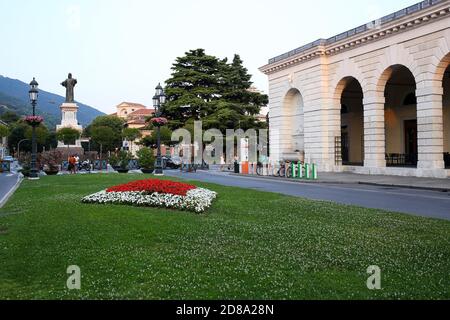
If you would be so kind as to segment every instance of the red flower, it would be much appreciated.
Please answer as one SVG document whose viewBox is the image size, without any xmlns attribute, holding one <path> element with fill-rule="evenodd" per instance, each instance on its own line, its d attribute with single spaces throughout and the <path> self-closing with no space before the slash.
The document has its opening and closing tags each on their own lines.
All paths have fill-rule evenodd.
<svg viewBox="0 0 450 320">
<path fill-rule="evenodd" d="M 31 116 L 27 116 L 22 119 L 30 125 L 38 125 L 44 121 L 43 117 L 39 116 L 33 116 L 29 115 Z"/>
<path fill-rule="evenodd" d="M 158 118 L 152 118 L 151 121 L 153 124 L 153 125 L 158 126 L 163 126 L 167 124 L 168 122 L 169 121 L 165 118 L 161 117 L 156 117 Z"/>
<path fill-rule="evenodd" d="M 198 187 L 191 185 L 183 183 L 165 180 L 153 179 L 149 179 L 147 180 L 143 180 L 135 181 L 125 184 L 112 187 L 106 190 L 109 192 L 138 192 L 157 193 L 178 195 L 182 196 L 186 196 L 187 192 Z"/>
</svg>

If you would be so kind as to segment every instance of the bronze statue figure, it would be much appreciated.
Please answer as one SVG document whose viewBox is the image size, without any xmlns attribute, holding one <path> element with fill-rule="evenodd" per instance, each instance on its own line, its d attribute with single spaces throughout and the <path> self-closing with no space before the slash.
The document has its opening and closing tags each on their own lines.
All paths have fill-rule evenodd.
<svg viewBox="0 0 450 320">
<path fill-rule="evenodd" d="M 74 103 L 74 88 L 77 83 L 77 80 L 73 78 L 71 73 L 68 74 L 68 79 L 67 79 L 63 82 L 60 84 L 66 88 L 66 98 L 65 102 L 68 103 Z"/>
</svg>

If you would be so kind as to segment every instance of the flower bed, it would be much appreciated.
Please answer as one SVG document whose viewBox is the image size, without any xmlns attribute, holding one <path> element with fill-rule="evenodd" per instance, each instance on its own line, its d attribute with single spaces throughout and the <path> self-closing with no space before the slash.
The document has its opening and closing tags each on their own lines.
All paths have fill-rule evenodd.
<svg viewBox="0 0 450 320">
<path fill-rule="evenodd" d="M 82 203 L 115 204 L 121 204 L 138 206 L 157 207 L 168 208 L 191 211 L 201 213 L 207 210 L 211 205 L 213 200 L 217 197 L 217 193 L 212 191 L 187 184 L 172 181 L 155 179 L 144 180 L 136 181 L 121 185 L 112 187 L 94 194 L 87 196 L 82 199 Z"/>
<path fill-rule="evenodd" d="M 113 187 L 107 189 L 107 192 L 133 192 L 137 191 L 151 193 L 156 193 L 171 194 L 176 195 L 185 196 L 189 190 L 196 189 L 196 186 L 183 183 L 165 180 L 153 179 L 143 180 L 135 181 L 125 184 Z"/>
</svg>

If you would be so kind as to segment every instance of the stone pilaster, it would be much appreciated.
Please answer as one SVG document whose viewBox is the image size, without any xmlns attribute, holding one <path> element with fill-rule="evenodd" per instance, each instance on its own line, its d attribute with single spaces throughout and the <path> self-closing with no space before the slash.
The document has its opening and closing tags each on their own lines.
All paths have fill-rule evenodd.
<svg viewBox="0 0 450 320">
<path fill-rule="evenodd" d="M 442 101 L 443 93 L 442 83 L 429 81 L 426 86 L 418 86 L 417 94 L 417 111 L 418 133 L 418 168 L 423 171 L 432 170 L 443 170 L 445 167 L 443 157 L 443 105 Z M 435 175 L 439 175 L 438 171 Z"/>
<path fill-rule="evenodd" d="M 369 91 L 365 93 L 364 104 L 364 153 L 365 155 L 364 166 L 368 168 L 386 168 L 385 127 L 385 100 L 383 92 L 373 91 Z"/>
<path fill-rule="evenodd" d="M 280 127 L 282 127 L 282 118 L 281 116 L 275 117 L 270 114 L 270 127 L 269 131 L 270 147 L 270 157 L 271 161 L 276 162 L 280 161 L 282 156 L 282 141 L 281 136 Z"/>
</svg>

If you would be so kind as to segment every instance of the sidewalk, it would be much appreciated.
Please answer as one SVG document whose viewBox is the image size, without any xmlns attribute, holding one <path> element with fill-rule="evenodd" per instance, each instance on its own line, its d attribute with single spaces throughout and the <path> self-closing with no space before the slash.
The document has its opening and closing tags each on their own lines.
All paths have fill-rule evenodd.
<svg viewBox="0 0 450 320">
<path fill-rule="evenodd" d="M 303 183 L 308 183 L 347 184 L 358 184 L 391 187 L 400 187 L 405 188 L 429 190 L 445 192 L 450 192 L 450 179 L 421 178 L 415 177 L 390 176 L 374 175 L 364 175 L 352 173 L 319 173 L 319 179 L 314 181 L 310 180 L 290 179 L 288 181 Z M 269 177 L 265 177 L 252 175 L 251 177 L 263 179 L 288 180 L 285 178 Z M 237 175 L 233 173 L 230 175 Z"/>
</svg>

